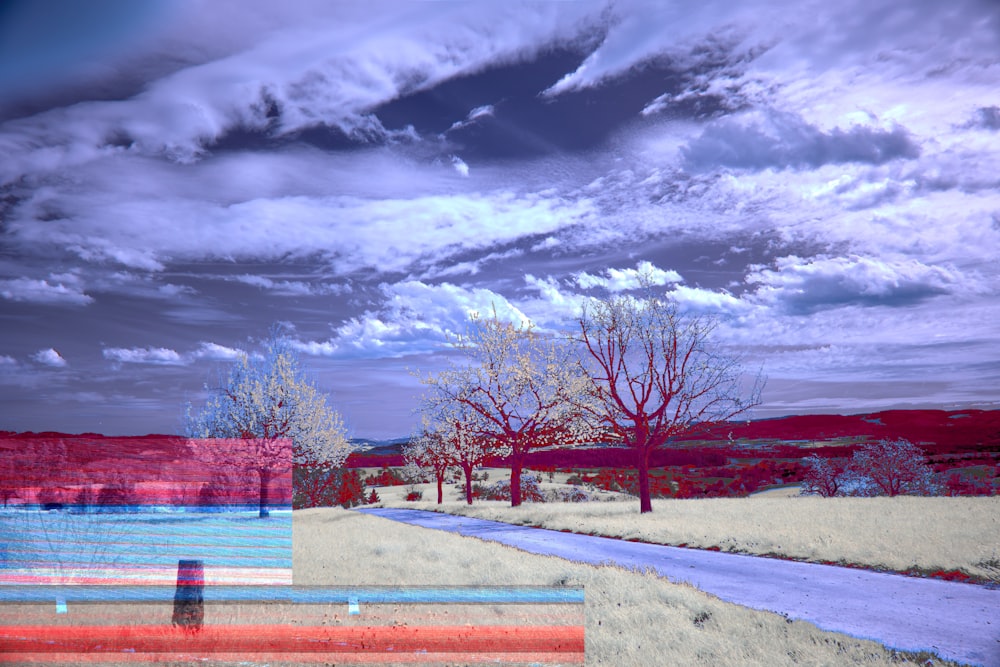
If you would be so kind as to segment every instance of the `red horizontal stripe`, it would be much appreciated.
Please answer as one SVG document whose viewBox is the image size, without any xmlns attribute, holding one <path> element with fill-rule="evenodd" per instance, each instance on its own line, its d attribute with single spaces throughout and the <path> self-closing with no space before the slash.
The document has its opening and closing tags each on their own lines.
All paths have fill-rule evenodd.
<svg viewBox="0 0 1000 667">
<path fill-rule="evenodd" d="M 298 626 L 269 624 L 209 626 L 192 635 L 172 627 L 158 626 L 7 626 L 0 628 L 0 654 L 16 653 L 120 653 L 133 651 L 137 653 L 162 653 L 181 652 L 211 653 L 228 652 L 243 654 L 270 653 L 409 653 L 422 652 L 445 653 L 582 653 L 584 649 L 584 628 L 579 626 Z"/>
<path fill-rule="evenodd" d="M 470 652 L 390 654 L 378 653 L 336 653 L 337 661 L 349 664 L 367 663 L 382 666 L 388 659 L 394 664 L 475 664 L 487 662 L 493 663 L 542 664 L 584 664 L 585 657 L 582 651 L 578 653 L 543 653 L 474 653 Z M 56 664 L 71 666 L 89 663 L 106 663 L 111 659 L 116 664 L 123 663 L 128 664 L 178 662 L 178 655 L 170 653 L 125 653 L 111 657 L 104 653 L 88 654 L 60 653 L 12 653 L 3 655 L 4 664 L 36 664 L 51 667 Z M 297 664 L 319 663 L 330 665 L 330 659 L 326 653 L 261 653 L 247 654 L 214 652 L 210 655 L 213 660 L 245 664 L 249 662 L 264 664 L 271 662 L 283 662 Z M 196 657 L 185 653 L 184 659 Z"/>
</svg>

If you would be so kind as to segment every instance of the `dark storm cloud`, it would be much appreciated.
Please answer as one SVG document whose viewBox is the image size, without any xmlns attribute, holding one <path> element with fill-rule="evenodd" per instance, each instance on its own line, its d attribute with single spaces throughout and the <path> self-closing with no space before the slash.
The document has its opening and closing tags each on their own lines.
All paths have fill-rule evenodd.
<svg viewBox="0 0 1000 667">
<path fill-rule="evenodd" d="M 993 106 L 977 108 L 975 115 L 968 125 L 971 127 L 979 127 L 990 130 L 1000 130 L 1000 107 Z"/>
<path fill-rule="evenodd" d="M 888 262 L 874 258 L 852 257 L 831 258 L 817 257 L 806 260 L 798 257 L 788 256 L 777 260 L 772 268 L 757 267 L 748 277 L 748 282 L 758 285 L 752 299 L 795 315 L 808 314 L 833 307 L 856 306 L 907 307 L 943 294 L 976 291 L 977 287 L 962 283 L 967 281 L 960 274 L 942 267 L 927 266 L 913 260 L 901 262 Z"/>
<path fill-rule="evenodd" d="M 868 127 L 854 127 L 846 130 L 838 128 L 825 132 L 792 114 L 772 112 L 743 118 L 726 118 L 712 123 L 695 139 L 682 149 L 686 165 L 693 170 L 711 169 L 720 166 L 749 169 L 818 167 L 822 165 L 850 162 L 880 164 L 899 158 L 914 158 L 919 156 L 920 149 L 905 129 L 898 126 L 885 130 Z"/>
</svg>

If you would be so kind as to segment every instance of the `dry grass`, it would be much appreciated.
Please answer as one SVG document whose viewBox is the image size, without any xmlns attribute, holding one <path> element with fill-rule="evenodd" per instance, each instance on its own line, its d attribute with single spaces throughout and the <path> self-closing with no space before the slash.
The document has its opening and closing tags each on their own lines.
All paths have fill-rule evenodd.
<svg viewBox="0 0 1000 667">
<path fill-rule="evenodd" d="M 585 587 L 585 621 L 587 664 L 598 665 L 853 665 L 951 664 L 922 655 L 916 663 L 875 643 L 817 629 L 813 624 L 726 603 L 684 584 L 675 584 L 650 573 L 638 573 L 611 566 L 597 567 L 522 552 L 510 547 L 416 527 L 334 508 L 294 512 L 294 583 L 308 585 L 572 585 Z"/>
<path fill-rule="evenodd" d="M 716 546 L 726 551 L 754 554 L 773 554 L 815 562 L 849 563 L 897 571 L 960 571 L 977 578 L 1000 582 L 1000 497 L 900 497 L 860 498 L 774 497 L 653 500 L 653 512 L 640 516 L 637 499 L 615 502 L 525 504 L 513 509 L 508 503 L 477 501 L 472 507 L 454 499 L 453 492 L 445 492 L 445 504 L 438 506 L 432 488 L 424 492 L 424 500 L 407 503 L 395 489 L 377 490 L 385 506 L 431 509 L 504 522 L 665 544 L 704 548 Z"/>
<path fill-rule="evenodd" d="M 294 583 L 301 585 L 363 586 L 368 585 L 550 585 L 583 587 L 585 595 L 586 664 L 619 666 L 672 664 L 689 665 L 955 665 L 926 654 L 898 654 L 874 642 L 819 630 L 813 624 L 726 603 L 685 584 L 674 584 L 652 573 L 639 573 L 612 566 L 596 567 L 523 552 L 510 547 L 438 531 L 428 530 L 337 508 L 326 508 L 293 512 Z M 539 623 L 553 624 L 553 615 L 538 605 L 525 605 L 522 612 L 492 605 L 445 605 L 445 609 L 399 605 L 363 605 L 361 616 L 350 616 L 345 607 L 287 608 L 280 605 L 206 606 L 206 625 L 222 623 L 306 623 L 327 625 L 374 624 L 494 624 L 517 614 L 541 614 Z M 95 605 L 85 613 L 92 623 L 96 613 L 108 623 L 149 623 L 166 626 L 171 609 L 163 605 Z M 66 615 L 55 617 L 51 605 L 40 605 L 28 612 L 26 606 L 0 619 L 4 623 L 79 623 L 79 606 Z M 213 655 L 207 665 L 254 665 L 254 660 Z M 38 655 L 43 664 L 77 664 L 80 656 Z M 191 663 L 181 655 L 159 655 L 156 664 L 179 665 Z M 92 655 L 103 665 L 134 664 L 134 660 Z M 303 664 L 308 658 L 269 660 L 271 667 Z M 40 664 L 14 661 L 10 664 Z"/>
</svg>

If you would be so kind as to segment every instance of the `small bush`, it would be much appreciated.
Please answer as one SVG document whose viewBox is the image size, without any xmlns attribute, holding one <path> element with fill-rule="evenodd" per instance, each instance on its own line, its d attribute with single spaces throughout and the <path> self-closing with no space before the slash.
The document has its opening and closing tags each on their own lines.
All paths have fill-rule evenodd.
<svg viewBox="0 0 1000 667">
<path fill-rule="evenodd" d="M 380 498 L 377 493 L 375 489 L 372 489 L 371 494 L 367 497 L 366 502 L 368 504 L 374 504 L 380 502 Z"/>
<path fill-rule="evenodd" d="M 134 484 L 121 475 L 116 475 L 109 484 L 105 485 L 97 495 L 97 504 L 102 512 L 119 512 L 136 511 L 138 503 Z"/>
<path fill-rule="evenodd" d="M 406 491 L 407 492 L 405 500 L 412 502 L 421 500 L 423 495 L 423 491 L 411 488 Z"/>
<path fill-rule="evenodd" d="M 91 510 L 97 503 L 97 494 L 95 494 L 93 487 L 89 485 L 84 485 L 78 492 L 74 501 L 75 511 L 85 513 Z"/>
<path fill-rule="evenodd" d="M 569 489 L 557 489 L 549 494 L 549 500 L 556 502 L 588 502 L 594 500 L 589 493 L 579 488 L 571 488 Z"/>
<path fill-rule="evenodd" d="M 545 502 L 545 497 L 538 484 L 538 480 L 531 474 L 525 474 L 521 476 L 521 498 L 522 502 Z M 510 480 L 500 480 L 487 487 L 481 488 L 481 497 L 486 500 L 511 501 Z"/>
</svg>

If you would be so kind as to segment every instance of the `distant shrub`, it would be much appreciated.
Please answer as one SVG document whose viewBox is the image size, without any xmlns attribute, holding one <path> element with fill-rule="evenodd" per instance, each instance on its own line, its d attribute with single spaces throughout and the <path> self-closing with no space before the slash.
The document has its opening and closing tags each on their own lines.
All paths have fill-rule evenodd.
<svg viewBox="0 0 1000 667">
<path fill-rule="evenodd" d="M 534 475 L 528 474 L 521 475 L 521 496 L 522 502 L 545 502 L 545 497 L 539 486 L 538 481 Z M 510 480 L 499 480 L 487 487 L 482 487 L 480 492 L 482 499 L 489 500 L 511 501 Z"/>
<path fill-rule="evenodd" d="M 200 509 L 204 511 L 229 511 L 241 509 L 252 505 L 259 497 L 259 482 L 254 474 L 247 471 L 235 472 L 214 472 L 209 481 L 203 484 L 199 491 L 197 503 Z"/>
<path fill-rule="evenodd" d="M 592 496 L 581 488 L 570 488 L 568 489 L 556 489 L 548 494 L 548 499 L 554 502 L 588 502 L 593 500 Z"/>
<path fill-rule="evenodd" d="M 293 508 L 298 509 L 313 507 L 329 507 L 338 505 L 348 508 L 362 504 L 365 499 L 364 485 L 357 470 L 307 465 L 303 465 L 293 468 Z"/>
<path fill-rule="evenodd" d="M 367 486 L 395 486 L 407 484 L 407 480 L 402 473 L 384 465 L 378 474 L 373 474 L 364 481 Z"/>
<path fill-rule="evenodd" d="M 85 513 L 89 511 L 97 504 L 98 500 L 97 495 L 94 491 L 93 487 L 88 484 L 81 487 L 76 496 L 74 502 L 75 511 Z"/>
<path fill-rule="evenodd" d="M 100 512 L 124 512 L 137 510 L 138 501 L 134 484 L 122 475 L 115 475 L 110 482 L 101 489 L 97 496 L 97 503 Z"/>
<path fill-rule="evenodd" d="M 830 497 L 838 495 L 843 483 L 844 469 L 843 463 L 838 460 L 819 457 L 814 454 L 803 459 L 806 469 L 801 489 L 802 494 Z"/>
<path fill-rule="evenodd" d="M 346 470 L 339 471 L 339 481 L 336 500 L 337 504 L 345 508 L 349 508 L 362 504 L 365 500 L 363 484 L 358 471 L 354 469 Z"/>
<path fill-rule="evenodd" d="M 380 502 L 380 498 L 377 493 L 375 489 L 372 489 L 371 492 L 367 498 L 366 501 L 367 504 L 372 504 Z"/>
<path fill-rule="evenodd" d="M 406 501 L 412 502 L 421 500 L 423 495 L 423 491 L 415 489 L 411 487 L 407 491 L 405 498 Z"/>
</svg>

